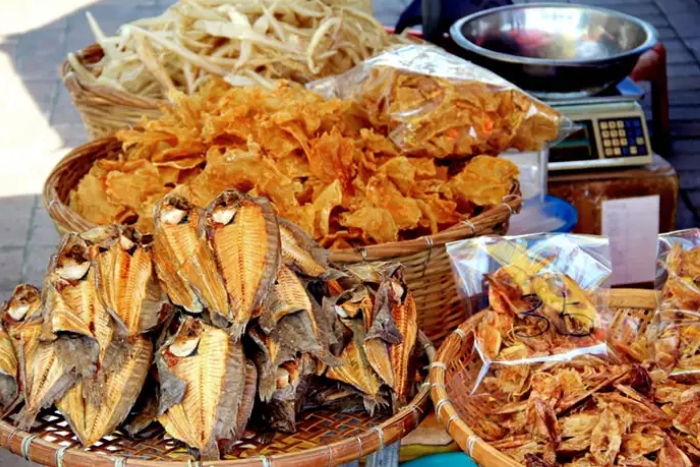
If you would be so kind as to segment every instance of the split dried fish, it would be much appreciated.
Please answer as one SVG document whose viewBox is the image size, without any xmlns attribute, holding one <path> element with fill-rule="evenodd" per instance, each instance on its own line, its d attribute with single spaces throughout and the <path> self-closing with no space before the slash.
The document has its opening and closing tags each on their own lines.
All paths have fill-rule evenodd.
<svg viewBox="0 0 700 467">
<path fill-rule="evenodd" d="M 214 257 L 208 246 L 205 235 L 201 228 L 203 220 L 203 210 L 195 206 L 182 196 L 170 194 L 155 206 L 155 220 L 153 250 L 156 271 L 163 288 L 173 303 L 192 313 L 201 313 L 206 308 L 213 316 L 228 315 L 229 306 L 226 291 L 222 280 L 218 273 Z"/>
<path fill-rule="evenodd" d="M 169 435 L 198 450 L 202 459 L 219 459 L 218 440 L 234 439 L 238 413 L 245 385 L 246 362 L 242 345 L 225 331 L 202 323 L 199 319 L 188 317 L 182 323 L 177 333 L 161 348 L 157 357 L 158 372 L 161 383 L 161 403 L 159 420 Z"/>
<path fill-rule="evenodd" d="M 417 340 L 418 329 L 417 322 L 417 309 L 412 294 L 407 294 L 402 302 L 396 306 L 392 306 L 391 312 L 393 321 L 396 325 L 402 337 L 402 342 L 390 345 L 389 350 L 392 369 L 394 373 L 394 389 L 398 397 L 401 404 L 405 403 L 410 395 L 412 379 L 411 368 L 411 360 Z M 395 293 L 394 290 L 389 290 L 390 300 L 392 303 L 391 294 Z"/>
<path fill-rule="evenodd" d="M 269 293 L 259 322 L 261 327 L 266 333 L 270 333 L 284 316 L 301 311 L 312 312 L 312 304 L 308 292 L 299 278 L 291 269 L 283 265 L 278 272 L 276 283 Z"/>
<path fill-rule="evenodd" d="M 8 409 L 12 409 L 19 396 L 19 364 L 11 335 L 5 330 L 0 327 L 0 413 L 5 413 Z"/>
<path fill-rule="evenodd" d="M 353 335 L 352 339 L 345 347 L 340 355 L 341 365 L 326 370 L 326 377 L 351 385 L 370 397 L 378 397 L 381 386 L 381 382 L 371 366 L 364 349 L 365 332 L 363 323 L 356 320 L 344 320 L 345 325 L 352 331 Z"/>
<path fill-rule="evenodd" d="M 149 331 L 157 327 L 165 318 L 170 310 L 169 301 L 156 276 L 153 261 L 153 236 L 143 235 L 131 227 L 115 228 L 113 239 L 108 246 L 101 248 L 94 258 L 98 293 L 106 309 L 118 325 L 119 333 L 131 337 Z"/>
<path fill-rule="evenodd" d="M 65 417 L 74 432 L 82 444 L 88 448 L 105 436 L 110 434 L 124 421 L 136 400 L 146 379 L 153 354 L 153 346 L 149 339 L 137 336 L 126 342 L 112 343 L 106 353 L 99 370 L 96 374 L 81 380 L 74 386 L 55 404 Z"/>
<path fill-rule="evenodd" d="M 264 299 L 274 284 L 280 265 L 281 258 L 280 233 L 276 216 L 272 207 L 266 199 L 249 197 L 234 191 L 226 191 L 213 200 L 207 209 L 206 214 L 207 235 L 224 282 L 230 304 L 230 309 L 218 311 L 212 315 L 212 319 L 221 327 L 230 327 L 230 332 L 237 338 L 242 335 L 249 320 L 258 315 Z"/>
<path fill-rule="evenodd" d="M 281 244 L 282 259 L 285 265 L 297 273 L 301 274 L 308 277 L 319 278 L 327 278 L 329 271 L 328 261 L 329 253 L 319 245 L 305 232 L 297 226 L 285 219 L 278 218 Z"/>
</svg>

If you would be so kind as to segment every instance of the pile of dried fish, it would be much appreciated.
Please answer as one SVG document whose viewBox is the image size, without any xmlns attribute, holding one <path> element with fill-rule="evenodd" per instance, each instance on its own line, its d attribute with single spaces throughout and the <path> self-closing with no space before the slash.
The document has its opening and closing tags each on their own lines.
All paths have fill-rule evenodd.
<svg viewBox="0 0 700 467">
<path fill-rule="evenodd" d="M 654 345 L 648 345 L 649 337 L 625 310 L 618 310 L 610 327 L 621 333 L 602 333 L 605 309 L 598 307 L 597 298 L 582 289 L 568 276 L 553 273 L 523 274 L 515 268 L 506 266 L 487 278 L 490 306 L 473 332 L 479 363 L 471 376 L 472 394 L 462 400 L 462 413 L 475 433 L 492 446 L 528 466 L 661 466 L 670 467 L 700 465 L 700 379 L 692 375 L 676 377 L 655 363 Z"/>
<path fill-rule="evenodd" d="M 248 428 L 269 440 L 274 431 L 294 432 L 297 415 L 304 409 L 328 407 L 340 410 L 399 410 L 416 390 L 417 321 L 415 304 L 398 265 L 375 268 L 366 265 L 338 270 L 329 263 L 327 253 L 296 226 L 276 216 L 268 201 L 227 190 L 203 210 L 179 195 L 168 195 L 156 206 L 154 235 L 141 234 L 132 227 L 105 226 L 63 237 L 46 273 L 42 291 L 28 285 L 19 285 L 0 313 L 0 403 L 6 416 L 22 405 L 15 419 L 20 428 L 29 429 L 41 410 L 56 405 L 84 446 L 90 446 L 119 427 L 133 436 L 156 424 L 206 459 L 217 459 L 238 441 Z"/>
</svg>

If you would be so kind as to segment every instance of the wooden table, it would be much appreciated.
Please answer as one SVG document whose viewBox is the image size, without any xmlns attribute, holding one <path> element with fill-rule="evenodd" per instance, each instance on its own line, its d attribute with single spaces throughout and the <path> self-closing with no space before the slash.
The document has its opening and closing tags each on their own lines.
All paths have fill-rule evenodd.
<svg viewBox="0 0 700 467">
<path fill-rule="evenodd" d="M 657 155 L 652 164 L 640 167 L 573 171 L 549 172 L 548 189 L 549 194 L 567 200 L 577 209 L 579 220 L 573 232 L 587 234 L 601 234 L 601 214 L 603 201 L 607 200 L 656 195 L 660 196 L 659 228 L 661 233 L 675 230 L 679 186 L 679 182 L 675 169 L 665 160 Z"/>
</svg>

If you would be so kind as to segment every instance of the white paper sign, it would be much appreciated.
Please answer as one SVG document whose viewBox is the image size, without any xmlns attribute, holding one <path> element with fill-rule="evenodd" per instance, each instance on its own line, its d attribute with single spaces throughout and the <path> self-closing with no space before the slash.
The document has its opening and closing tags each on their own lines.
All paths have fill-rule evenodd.
<svg viewBox="0 0 700 467">
<path fill-rule="evenodd" d="M 602 201 L 602 234 L 609 237 L 613 271 L 610 285 L 630 284 L 654 281 L 656 272 L 655 266 L 657 250 L 657 241 L 659 230 L 659 218 L 660 200 L 658 195 L 651 196 Z"/>
</svg>

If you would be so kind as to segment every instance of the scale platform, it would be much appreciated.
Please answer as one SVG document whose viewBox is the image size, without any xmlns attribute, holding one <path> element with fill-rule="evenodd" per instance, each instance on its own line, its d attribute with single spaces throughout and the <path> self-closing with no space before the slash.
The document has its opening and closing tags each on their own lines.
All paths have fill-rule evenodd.
<svg viewBox="0 0 700 467">
<path fill-rule="evenodd" d="M 653 157 L 644 111 L 639 104 L 644 95 L 642 90 L 628 78 L 614 88 L 595 96 L 575 97 L 568 99 L 558 99 L 545 102 L 571 119 L 580 128 L 563 141 L 549 149 L 549 160 L 548 167 L 550 171 L 643 165 L 652 163 Z"/>
</svg>

